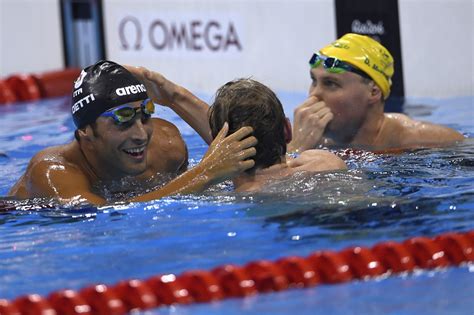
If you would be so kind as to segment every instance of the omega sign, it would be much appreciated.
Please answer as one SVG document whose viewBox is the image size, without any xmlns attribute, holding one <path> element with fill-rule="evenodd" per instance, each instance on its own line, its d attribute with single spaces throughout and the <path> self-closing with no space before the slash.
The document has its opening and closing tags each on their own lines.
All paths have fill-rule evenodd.
<svg viewBox="0 0 474 315">
<path fill-rule="evenodd" d="M 122 50 L 141 50 L 145 45 L 150 46 L 154 49 L 160 51 L 186 50 L 187 51 L 202 51 L 206 50 L 216 52 L 220 51 L 225 52 L 232 48 L 235 51 L 242 51 L 242 46 L 237 29 L 232 21 L 225 22 L 214 20 L 192 19 L 184 21 L 166 21 L 158 18 L 146 23 L 133 16 L 126 16 L 119 22 L 119 33 Z"/>
</svg>

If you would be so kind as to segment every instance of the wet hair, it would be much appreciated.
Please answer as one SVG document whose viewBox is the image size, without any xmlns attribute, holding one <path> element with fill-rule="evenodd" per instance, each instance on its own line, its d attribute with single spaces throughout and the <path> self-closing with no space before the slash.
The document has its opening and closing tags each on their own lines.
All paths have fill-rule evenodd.
<svg viewBox="0 0 474 315">
<path fill-rule="evenodd" d="M 218 89 L 213 103 L 209 111 L 209 122 L 214 139 L 226 121 L 229 125 L 229 135 L 244 126 L 251 126 L 253 129 L 253 134 L 257 139 L 259 143 L 255 146 L 257 153 L 253 158 L 255 162 L 255 166 L 246 172 L 251 174 L 258 168 L 265 168 L 281 162 L 281 158 L 286 154 L 286 144 L 284 130 L 286 117 L 281 103 L 273 91 L 266 86 L 252 79 L 238 79 L 227 83 Z"/>
<path fill-rule="evenodd" d="M 74 83 L 74 87 L 72 97 L 72 105 L 71 110 L 74 122 L 77 128 L 80 129 L 94 122 L 101 114 L 110 109 L 120 105 L 148 98 L 145 86 L 126 69 L 120 65 L 111 61 L 102 60 L 84 69 Z"/>
</svg>

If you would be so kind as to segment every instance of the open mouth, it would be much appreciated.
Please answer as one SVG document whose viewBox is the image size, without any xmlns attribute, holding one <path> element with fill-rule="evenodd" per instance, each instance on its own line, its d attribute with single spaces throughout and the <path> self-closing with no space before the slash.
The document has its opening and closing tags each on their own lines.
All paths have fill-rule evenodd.
<svg viewBox="0 0 474 315">
<path fill-rule="evenodd" d="M 139 158 L 143 157 L 145 149 L 145 146 L 143 146 L 141 147 L 129 149 L 124 149 L 123 151 L 129 155 L 130 155 L 135 158 Z"/>
</svg>

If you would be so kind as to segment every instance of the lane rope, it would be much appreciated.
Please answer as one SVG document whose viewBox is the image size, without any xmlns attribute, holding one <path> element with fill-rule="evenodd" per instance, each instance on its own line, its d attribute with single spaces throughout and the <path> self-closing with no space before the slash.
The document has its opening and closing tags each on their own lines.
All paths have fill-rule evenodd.
<svg viewBox="0 0 474 315">
<path fill-rule="evenodd" d="M 33 101 L 48 98 L 70 95 L 71 93 L 74 80 L 79 76 L 81 70 L 77 68 L 67 68 L 62 70 L 45 72 L 38 74 L 14 74 L 4 79 L 0 78 L 0 105 L 9 104 L 14 104 L 27 101 Z"/>
<path fill-rule="evenodd" d="M 243 297 L 260 293 L 280 291 L 292 288 L 311 287 L 320 284 L 329 284 L 342 283 L 359 279 L 363 280 L 405 272 L 411 272 L 416 269 L 434 269 L 474 262 L 474 230 L 463 233 L 445 233 L 432 238 L 424 237 L 414 237 L 401 242 L 386 241 L 378 243 L 371 247 L 350 247 L 337 252 L 329 250 L 317 251 L 306 257 L 292 256 L 284 257 L 275 261 L 263 260 L 252 261 L 243 266 L 228 264 L 219 266 L 211 270 L 191 270 L 178 275 L 170 274 L 153 276 L 144 280 L 124 280 L 112 285 L 99 284 L 86 287 L 78 291 L 68 289 L 55 291 L 44 297 L 37 294 L 24 295 L 12 300 L 0 299 L 0 315 L 40 314 L 44 315 L 67 314 L 102 314 L 106 315 L 124 314 L 136 310 L 145 310 L 173 304 L 184 304 L 215 301 L 233 297 Z"/>
</svg>

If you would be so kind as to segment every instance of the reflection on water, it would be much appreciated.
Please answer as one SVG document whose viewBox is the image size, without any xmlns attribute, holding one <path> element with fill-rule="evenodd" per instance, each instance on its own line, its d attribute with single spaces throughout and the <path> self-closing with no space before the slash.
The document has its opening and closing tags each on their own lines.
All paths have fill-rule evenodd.
<svg viewBox="0 0 474 315">
<path fill-rule="evenodd" d="M 310 175 L 302 173 L 267 186 L 258 194 L 239 194 L 232 192 L 232 182 L 222 183 L 199 195 L 175 196 L 145 203 L 120 204 L 99 208 L 85 206 L 65 207 L 43 199 L 17 201 L 7 198 L 0 202 L 0 297 L 13 298 L 21 294 L 35 292 L 43 294 L 65 287 L 76 289 L 98 282 L 113 283 L 126 278 L 145 278 L 153 274 L 194 269 L 209 269 L 224 263 L 242 264 L 255 259 L 273 259 L 290 255 L 305 255 L 317 249 L 336 249 L 357 244 L 369 246 L 379 241 L 421 235 L 429 236 L 450 231 L 465 231 L 474 228 L 474 141 L 468 138 L 463 143 L 445 148 L 420 149 L 398 154 L 376 154 L 368 152 L 338 152 L 350 167 L 348 171 Z M 73 125 L 67 110 L 61 112 L 62 104 L 42 106 L 24 104 L 18 113 L 0 108 L 0 148 L 7 157 L 0 157 L 0 195 L 4 195 L 24 170 L 31 156 L 38 150 L 46 146 L 64 143 L 72 139 Z M 190 165 L 196 164 L 207 148 L 195 133 L 188 133 L 182 122 L 159 111 L 159 115 L 177 124 L 185 136 L 191 158 Z M 430 120 L 434 117 L 442 122 L 447 113 L 432 106 L 427 108 L 417 107 L 418 115 Z M 472 135 L 472 121 L 452 120 L 460 125 L 465 134 Z M 23 112 L 33 111 L 48 118 L 36 126 L 32 115 Z M 11 128 L 10 121 L 22 120 Z M 286 300 L 291 309 L 299 307 Z M 458 112 L 451 106 L 449 112 Z"/>
<path fill-rule="evenodd" d="M 374 227 L 383 225 L 395 220 L 403 220 L 426 214 L 431 211 L 460 211 L 469 210 L 473 203 L 474 143 L 470 138 L 463 143 L 449 148 L 435 149 L 422 149 L 395 155 L 376 155 L 372 153 L 360 153 L 346 157 L 350 170 L 331 173 L 311 174 L 301 173 L 268 185 L 259 193 L 233 193 L 231 181 L 213 187 L 202 195 L 188 196 L 177 196 L 169 198 L 174 203 L 180 202 L 187 203 L 195 200 L 198 208 L 211 207 L 217 203 L 222 207 L 242 204 L 247 208 L 246 215 L 253 217 L 267 217 L 274 222 L 286 223 L 290 225 L 296 223 L 308 225 L 327 225 L 329 221 L 338 222 L 343 218 L 347 229 L 369 225 Z M 89 219 L 105 210 L 81 206 L 70 208 L 58 205 L 51 201 L 38 199 L 19 201 L 5 199 L 0 206 L 0 212 L 16 213 L 26 219 L 25 215 L 35 213 L 43 218 L 60 219 L 70 218 L 78 221 L 82 218 Z M 117 204 L 118 209 L 127 210 L 127 205 Z M 161 204 L 156 200 L 153 204 Z M 0 222 L 5 222 L 5 216 Z M 164 206 L 168 201 L 163 201 Z"/>
</svg>

